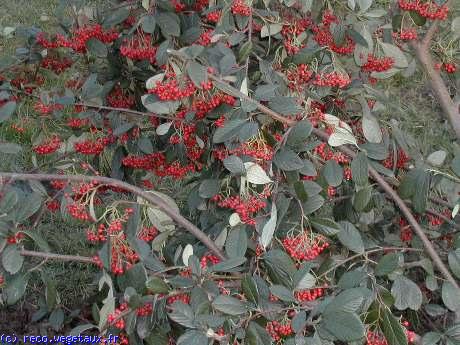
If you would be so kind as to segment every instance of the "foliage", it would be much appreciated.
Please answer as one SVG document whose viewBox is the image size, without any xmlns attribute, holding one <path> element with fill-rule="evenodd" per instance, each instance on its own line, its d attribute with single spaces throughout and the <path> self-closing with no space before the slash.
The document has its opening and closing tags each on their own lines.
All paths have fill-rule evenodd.
<svg viewBox="0 0 460 345">
<path fill-rule="evenodd" d="M 424 344 L 457 344 L 460 340 L 455 315 L 460 309 L 460 288 L 444 272 L 420 238 L 424 235 L 455 277 L 460 279 L 460 239 L 455 218 L 459 210 L 460 152 L 439 150 L 424 156 L 396 123 L 381 121 L 394 102 L 381 91 L 391 78 L 407 78 L 418 69 L 411 45 L 435 23 L 444 29 L 432 46 L 445 82 L 453 89 L 458 80 L 458 18 L 444 1 L 383 1 L 361 0 L 333 3 L 311 0 L 216 1 L 198 0 L 170 1 L 134 1 L 103 9 L 77 1 L 62 0 L 55 13 L 59 26 L 54 33 L 32 28 L 22 31 L 27 46 L 17 48 L 15 56 L 0 58 L 0 94 L 1 154 L 6 156 L 27 153 L 36 176 L 3 174 L 0 204 L 1 301 L 10 306 L 22 299 L 32 275 L 42 264 L 29 269 L 28 256 L 76 261 L 97 266 L 98 295 L 94 297 L 90 323 L 77 325 L 71 332 L 117 333 L 122 344 L 329 344 L 335 342 L 397 345 L 415 341 L 420 335 Z M 94 257 L 57 255 L 34 225 L 45 211 L 87 226 L 87 239 L 94 247 Z M 42 272 L 45 296 L 36 319 L 46 319 L 56 331 L 63 328 L 65 319 L 76 317 L 62 308 L 55 282 Z M 410 207 L 425 231 L 420 234 L 375 180 L 375 171 L 385 177 Z M 64 86 L 44 82 L 62 73 L 69 75 Z M 12 165 L 12 174 L 22 169 Z"/>
</svg>

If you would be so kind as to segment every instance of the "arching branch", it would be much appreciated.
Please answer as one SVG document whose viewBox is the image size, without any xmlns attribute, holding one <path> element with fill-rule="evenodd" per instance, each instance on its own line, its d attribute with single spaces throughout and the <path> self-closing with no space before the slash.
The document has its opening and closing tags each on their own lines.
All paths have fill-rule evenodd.
<svg viewBox="0 0 460 345">
<path fill-rule="evenodd" d="M 0 172 L 0 178 L 4 179 L 21 180 L 44 180 L 48 181 L 55 180 L 81 182 L 96 182 L 100 184 L 112 186 L 124 189 L 142 198 L 149 203 L 157 207 L 177 223 L 203 243 L 206 247 L 222 260 L 226 259 L 224 255 L 211 239 L 191 222 L 179 214 L 159 197 L 153 194 L 147 192 L 135 186 L 119 180 L 111 178 L 98 176 L 76 175 L 42 174 L 10 173 Z"/>
</svg>

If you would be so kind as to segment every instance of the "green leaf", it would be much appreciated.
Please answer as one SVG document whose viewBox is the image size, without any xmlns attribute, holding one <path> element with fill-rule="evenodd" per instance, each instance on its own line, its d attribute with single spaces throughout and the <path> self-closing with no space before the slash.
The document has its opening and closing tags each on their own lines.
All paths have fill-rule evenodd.
<svg viewBox="0 0 460 345">
<path fill-rule="evenodd" d="M 281 285 L 272 285 L 270 288 L 271 293 L 275 296 L 279 298 L 281 300 L 287 302 L 295 302 L 295 299 L 293 295 L 292 291 Z"/>
<path fill-rule="evenodd" d="M 447 281 L 443 283 L 442 288 L 442 299 L 444 303 L 445 306 L 450 310 L 455 312 L 460 310 L 460 289 L 456 288 L 453 284 Z"/>
<path fill-rule="evenodd" d="M 16 102 L 12 101 L 10 101 L 6 103 L 1 107 L 0 108 L 0 123 L 1 123 L 7 120 L 12 116 L 16 109 Z"/>
<path fill-rule="evenodd" d="M 325 199 L 320 195 L 313 195 L 308 198 L 307 201 L 302 204 L 303 210 L 306 215 L 308 215 L 316 211 L 322 207 L 325 201 Z"/>
<path fill-rule="evenodd" d="M 419 287 L 411 280 L 403 276 L 399 276 L 394 282 L 391 289 L 391 293 L 395 300 L 394 306 L 399 310 L 404 310 L 408 308 L 415 310 L 419 310 L 421 306 L 423 299 L 422 293 Z"/>
<path fill-rule="evenodd" d="M 306 143 L 306 141 L 310 135 L 312 131 L 312 126 L 309 120 L 303 120 L 298 122 L 291 128 L 291 130 L 286 141 L 286 145 L 295 147 Z"/>
<path fill-rule="evenodd" d="M 351 168 L 353 181 L 354 181 L 356 185 L 360 186 L 364 186 L 367 184 L 368 180 L 368 164 L 366 155 L 362 152 L 359 152 L 357 155 L 350 164 Z"/>
<path fill-rule="evenodd" d="M 430 184 L 430 174 L 422 169 L 417 169 L 415 184 L 416 188 L 415 187 L 415 192 L 412 198 L 413 205 L 416 212 L 423 213 L 426 209 L 429 190 Z"/>
<path fill-rule="evenodd" d="M 222 143 L 226 141 L 228 141 L 237 137 L 238 136 L 240 131 L 247 121 L 245 120 L 230 120 L 232 121 L 227 121 L 225 122 L 223 127 L 220 127 L 215 130 L 213 137 L 213 142 L 216 143 Z"/>
<path fill-rule="evenodd" d="M 399 321 L 395 318 L 387 308 L 384 308 L 382 312 L 381 328 L 386 339 L 389 345 L 407 345 L 407 337 L 403 328 Z"/>
<path fill-rule="evenodd" d="M 60 308 L 56 308 L 58 309 L 53 310 L 49 317 L 49 322 L 51 326 L 55 331 L 59 331 L 60 330 L 62 326 L 64 321 L 65 315 L 62 309 Z"/>
<path fill-rule="evenodd" d="M 323 169 L 322 173 L 327 182 L 329 186 L 337 187 L 342 183 L 343 175 L 343 168 L 334 160 L 331 160 L 327 161 L 323 168 Z"/>
<path fill-rule="evenodd" d="M 455 251 L 450 251 L 448 255 L 448 262 L 451 269 L 455 276 L 460 279 L 460 249 L 456 249 Z"/>
<path fill-rule="evenodd" d="M 260 325 L 253 321 L 250 321 L 250 322 L 246 331 L 246 340 L 248 344 L 249 345 L 272 345 L 273 341 L 271 337 L 268 333 L 265 328 L 261 327 Z"/>
<path fill-rule="evenodd" d="M 243 227 L 237 227 L 232 229 L 228 235 L 226 240 L 225 247 L 225 251 L 229 258 L 233 258 L 244 257 L 248 245 L 248 241 L 247 234 Z"/>
<path fill-rule="evenodd" d="M 405 55 L 401 50 L 401 49 L 394 45 L 388 43 L 380 42 L 380 44 L 386 56 L 391 57 L 394 59 L 394 66 L 400 68 L 404 68 L 408 67 L 408 63 L 407 59 Z"/>
<path fill-rule="evenodd" d="M 103 22 L 104 28 L 111 28 L 125 21 L 128 17 L 130 13 L 129 9 L 125 8 L 127 7 L 122 7 L 112 12 Z"/>
<path fill-rule="evenodd" d="M 172 307 L 173 311 L 170 313 L 168 315 L 170 319 L 188 328 L 196 328 L 195 323 L 195 317 L 192 309 L 189 305 L 185 304 L 182 302 L 176 302 L 171 305 L 173 306 Z"/>
<path fill-rule="evenodd" d="M 363 211 L 369 203 L 372 197 L 372 186 L 367 186 L 362 188 L 356 192 L 353 198 L 353 205 L 356 211 Z"/>
<path fill-rule="evenodd" d="M 230 171 L 231 173 L 240 175 L 244 173 L 245 169 L 243 161 L 239 157 L 235 155 L 233 155 L 226 157 L 223 161 L 223 163 L 226 169 Z"/>
<path fill-rule="evenodd" d="M 357 315 L 353 313 L 340 311 L 336 311 L 336 312 L 323 315 L 323 319 L 321 325 L 330 333 L 336 338 L 341 341 L 353 341 L 358 340 L 364 337 L 365 331 L 364 325 L 360 319 Z"/>
<path fill-rule="evenodd" d="M 284 115 L 294 115 L 301 111 L 302 109 L 297 103 L 295 97 L 276 96 L 270 100 L 269 103 L 269 107 L 276 112 L 281 114 Z"/>
<path fill-rule="evenodd" d="M 207 70 L 205 67 L 198 63 L 194 61 L 190 61 L 187 66 L 186 70 L 188 75 L 197 88 L 201 89 L 202 87 L 202 83 L 207 82 Z"/>
<path fill-rule="evenodd" d="M 4 290 L 4 292 L 6 296 L 6 301 L 8 305 L 12 305 L 19 301 L 19 300 L 24 294 L 26 290 L 28 282 L 28 276 L 23 275 L 20 275 L 16 276 L 8 282 Z"/>
<path fill-rule="evenodd" d="M 248 310 L 246 306 L 243 302 L 238 299 L 231 297 L 227 295 L 219 295 L 212 303 L 213 308 L 225 314 L 232 315 L 236 316 L 237 315 L 245 314 Z"/>
<path fill-rule="evenodd" d="M 16 245 L 9 245 L 11 246 L 7 246 L 3 252 L 2 257 L 2 264 L 4 269 L 11 274 L 16 274 L 21 268 L 24 262 L 24 258 L 20 253 Z"/>
<path fill-rule="evenodd" d="M 205 199 L 210 198 L 214 196 L 219 193 L 220 187 L 220 180 L 216 179 L 206 179 L 201 182 L 199 189 L 199 195 L 200 197 Z"/>
<path fill-rule="evenodd" d="M 424 17 L 418 13 L 418 12 L 414 10 L 415 11 L 409 11 L 410 16 L 413 21 L 417 26 L 421 26 L 425 25 L 426 21 L 427 21 L 426 17 Z"/>
<path fill-rule="evenodd" d="M 17 205 L 18 201 L 19 201 L 17 192 L 13 189 L 5 193 L 1 199 L 0 200 L 0 212 L 2 213 L 6 213 L 11 210 Z"/>
<path fill-rule="evenodd" d="M 234 257 L 221 262 L 214 265 L 209 268 L 209 271 L 216 272 L 226 272 L 241 265 L 246 262 L 246 258 L 244 257 Z"/>
<path fill-rule="evenodd" d="M 360 233 L 353 224 L 347 221 L 342 221 L 338 223 L 340 224 L 341 229 L 337 236 L 340 242 L 346 247 L 352 251 L 359 253 L 364 253 L 364 246 L 362 238 Z"/>
<path fill-rule="evenodd" d="M 363 288 L 354 288 L 350 289 L 344 291 L 339 294 L 328 304 L 324 310 L 323 315 L 327 317 L 328 314 L 333 314 L 337 312 L 341 312 L 352 313 L 358 311 L 363 302 L 364 298 L 363 293 Z"/>
<path fill-rule="evenodd" d="M 208 345 L 208 340 L 207 336 L 203 332 L 194 330 L 189 330 L 182 334 L 177 341 L 177 345 Z"/>
<path fill-rule="evenodd" d="M 398 267 L 399 259 L 399 255 L 396 253 L 390 253 L 385 255 L 379 260 L 379 261 L 375 269 L 375 275 L 380 276 L 382 276 L 387 275 L 391 273 Z"/>
<path fill-rule="evenodd" d="M 245 296 L 250 302 L 257 304 L 258 299 L 259 297 L 259 293 L 256 284 L 254 280 L 250 275 L 246 274 L 243 278 L 241 284 L 242 289 Z"/>
<path fill-rule="evenodd" d="M 300 290 L 309 289 L 315 286 L 316 280 L 316 278 L 310 273 L 309 273 L 311 268 L 310 265 L 306 264 L 307 265 L 304 265 L 298 270 L 294 276 L 294 286 L 296 290 Z"/>
<path fill-rule="evenodd" d="M 300 157 L 293 151 L 287 148 L 283 148 L 276 153 L 273 161 L 281 170 L 288 171 L 294 171 L 303 168 L 304 163 Z"/>
<path fill-rule="evenodd" d="M 107 56 L 108 52 L 107 46 L 104 43 L 99 40 L 95 38 L 91 38 L 87 41 L 86 42 L 86 46 L 88 50 L 91 54 L 101 58 Z"/>
<path fill-rule="evenodd" d="M 337 234 L 342 230 L 340 226 L 336 222 L 331 219 L 325 218 L 314 218 L 316 219 L 311 219 L 311 223 L 312 227 L 327 236 L 332 236 Z"/>
<path fill-rule="evenodd" d="M 180 20 L 178 16 L 174 13 L 170 12 L 160 12 L 162 13 L 157 13 L 156 17 L 156 21 L 161 29 L 162 35 L 166 37 L 173 36 L 177 37 L 180 36 Z"/>
<path fill-rule="evenodd" d="M 155 30 L 156 24 L 156 20 L 154 16 L 152 15 L 147 15 L 143 17 L 141 23 L 142 30 L 147 33 L 153 33 Z"/>
<path fill-rule="evenodd" d="M 24 221 L 37 212 L 41 205 L 43 200 L 40 194 L 34 192 L 30 194 L 26 197 L 21 200 L 22 204 L 22 207 L 17 209 L 14 215 L 14 219 L 16 223 L 20 223 Z"/>
<path fill-rule="evenodd" d="M 150 277 L 146 282 L 146 288 L 150 291 L 155 294 L 165 293 L 169 292 L 169 288 L 167 284 L 164 281 L 164 280 L 158 277 Z"/>
<path fill-rule="evenodd" d="M 421 343 L 423 345 L 434 345 L 438 343 L 441 339 L 442 334 L 435 332 L 429 332 L 422 336 Z"/>
<path fill-rule="evenodd" d="M 272 24 L 264 25 L 261 30 L 261 38 L 265 38 L 266 37 L 275 35 L 281 31 L 282 27 L 282 25 L 277 23 Z"/>
</svg>

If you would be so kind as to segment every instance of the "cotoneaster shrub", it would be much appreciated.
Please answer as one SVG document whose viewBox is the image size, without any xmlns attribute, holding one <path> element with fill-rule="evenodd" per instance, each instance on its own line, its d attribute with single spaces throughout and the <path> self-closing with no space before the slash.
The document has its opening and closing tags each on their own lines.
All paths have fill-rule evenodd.
<svg viewBox="0 0 460 345">
<path fill-rule="evenodd" d="M 100 293 L 88 324 L 73 322 L 72 334 L 119 334 L 121 344 L 338 344 L 399 345 L 416 342 L 422 344 L 459 344 L 460 326 L 455 316 L 460 309 L 460 241 L 457 222 L 460 163 L 459 149 L 422 154 L 395 122 L 384 120 L 393 105 L 385 92 L 393 78 L 406 79 L 422 66 L 453 95 L 458 84 L 459 20 L 451 3 L 431 0 L 391 1 L 354 0 L 342 1 L 274 0 L 252 1 L 188 0 L 180 1 L 128 1 L 110 8 L 91 8 L 82 1 L 61 1 L 56 13 L 56 31 L 46 33 L 34 27 L 23 32 L 26 45 L 1 61 L 1 154 L 24 156 L 32 172 L 13 165 L 1 174 L 0 229 L 2 258 L 1 295 L 4 305 L 13 305 L 21 299 L 33 274 L 28 263 L 29 256 L 94 264 Z M 61 253 L 56 255 L 34 226 L 44 211 L 75 221 L 87 228 L 86 239 L 94 248 L 93 258 Z M 43 274 L 46 302 L 37 315 L 59 331 L 70 316 L 50 291 L 50 282 Z M 65 86 L 52 81 L 65 74 Z M 432 66 L 422 59 L 435 56 Z M 424 41 L 430 49 L 417 49 Z"/>
</svg>

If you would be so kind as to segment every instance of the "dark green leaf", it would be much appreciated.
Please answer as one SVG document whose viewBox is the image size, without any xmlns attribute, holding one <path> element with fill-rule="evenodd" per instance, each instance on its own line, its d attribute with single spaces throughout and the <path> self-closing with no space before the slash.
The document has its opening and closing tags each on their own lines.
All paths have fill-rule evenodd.
<svg viewBox="0 0 460 345">
<path fill-rule="evenodd" d="M 223 163 L 226 169 L 227 169 L 234 174 L 243 174 L 245 171 L 245 169 L 243 161 L 238 156 L 232 155 L 227 157 L 223 160 Z"/>
<path fill-rule="evenodd" d="M 271 99 L 269 103 L 269 107 L 276 112 L 281 114 L 284 115 L 294 115 L 301 111 L 300 107 L 297 103 L 295 98 L 291 97 L 279 96 L 275 96 L 275 97 Z"/>
<path fill-rule="evenodd" d="M 0 123 L 1 123 L 9 119 L 13 114 L 16 109 L 16 102 L 12 101 L 10 101 L 1 106 L 0 109 Z"/>
<path fill-rule="evenodd" d="M 162 34 L 166 37 L 173 36 L 177 37 L 180 36 L 180 24 L 179 26 L 180 21 L 178 16 L 174 13 L 170 12 L 160 12 L 162 13 L 157 13 L 156 20 L 161 30 Z"/>
<path fill-rule="evenodd" d="M 273 344 L 273 341 L 271 337 L 265 329 L 255 322 L 251 321 L 247 329 L 246 334 L 246 340 L 248 344 L 249 345 L 269 345 Z"/>
<path fill-rule="evenodd" d="M 4 290 L 4 292 L 6 296 L 6 301 L 8 305 L 10 305 L 14 304 L 19 301 L 19 300 L 24 294 L 25 293 L 28 282 L 28 277 L 27 277 L 23 275 L 19 275 L 8 281 L 8 282 Z"/>
<path fill-rule="evenodd" d="M 325 218 L 314 218 L 316 219 L 311 219 L 311 223 L 312 227 L 327 236 L 330 236 L 338 234 L 342 229 L 341 228 L 336 222 L 331 219 Z"/>
<path fill-rule="evenodd" d="M 323 169 L 322 173 L 324 177 L 329 185 L 330 186 L 337 187 L 342 183 L 343 175 L 343 168 L 334 160 L 328 160 L 324 166 Z"/>
<path fill-rule="evenodd" d="M 219 193 L 220 188 L 219 181 L 218 179 L 208 179 L 202 181 L 199 188 L 199 193 L 200 197 L 205 199 L 210 198 L 214 196 Z"/>
<path fill-rule="evenodd" d="M 169 289 L 168 285 L 164 282 L 164 280 L 158 277 L 150 277 L 146 282 L 146 288 L 150 291 L 155 294 L 164 293 L 168 293 Z"/>
<path fill-rule="evenodd" d="M 375 269 L 375 274 L 378 276 L 382 276 L 387 275 L 391 273 L 398 267 L 399 259 L 399 255 L 396 253 L 389 253 L 382 257 L 379 261 Z"/>
<path fill-rule="evenodd" d="M 304 120 L 297 122 L 295 126 L 292 127 L 286 141 L 286 145 L 292 146 L 296 147 L 297 146 L 305 143 L 307 139 L 310 135 L 312 131 L 312 127 L 311 123 L 307 120 Z"/>
<path fill-rule="evenodd" d="M 360 233 L 353 224 L 347 221 L 342 221 L 338 223 L 340 224 L 341 229 L 337 236 L 339 240 L 344 246 L 353 251 L 357 253 L 362 253 L 364 250 L 364 246 L 362 238 Z"/>
<path fill-rule="evenodd" d="M 411 280 L 403 276 L 399 276 L 394 282 L 391 289 L 391 293 L 395 300 L 394 304 L 397 309 L 402 310 L 409 308 L 413 310 L 419 310 L 421 306 L 423 298 L 422 293 L 419 287 Z"/>
<path fill-rule="evenodd" d="M 241 227 L 236 227 L 229 232 L 225 245 L 225 250 L 229 258 L 233 258 L 244 257 L 247 249 L 248 244 L 248 240 L 246 231 Z"/>
<path fill-rule="evenodd" d="M 389 345 L 407 345 L 407 337 L 405 333 L 404 329 L 400 323 L 392 314 L 387 308 L 384 308 L 382 312 L 381 328 L 386 339 Z"/>
<path fill-rule="evenodd" d="M 364 186 L 367 184 L 368 180 L 368 164 L 366 155 L 360 151 L 351 163 L 352 177 L 356 185 L 360 186 Z"/>
<path fill-rule="evenodd" d="M 337 312 L 325 314 L 322 321 L 322 326 L 335 337 L 339 340 L 344 341 L 353 341 L 358 340 L 364 337 L 365 329 L 363 323 L 357 315 L 353 313 L 340 311 L 335 311 Z"/>
<path fill-rule="evenodd" d="M 95 38 L 91 38 L 87 41 L 86 42 L 86 46 L 88 50 L 91 54 L 101 58 L 107 56 L 108 52 L 107 46 L 104 43 L 99 40 Z"/>
<path fill-rule="evenodd" d="M 281 170 L 290 171 L 294 171 L 300 169 L 304 166 L 304 164 L 302 160 L 295 152 L 289 149 L 285 148 L 283 148 L 276 153 L 274 158 L 274 162 Z"/>
<path fill-rule="evenodd" d="M 142 18 L 141 25 L 144 32 L 152 34 L 155 30 L 156 24 L 156 20 L 154 16 L 152 15 L 146 15 L 146 16 Z"/>
<path fill-rule="evenodd" d="M 21 268 L 23 264 L 24 260 L 24 258 L 20 253 L 16 245 L 10 245 L 5 248 L 2 254 L 2 264 L 4 269 L 11 274 L 16 274 Z"/>
<path fill-rule="evenodd" d="M 222 143 L 226 141 L 228 141 L 237 137 L 238 136 L 240 131 L 247 121 L 245 120 L 230 120 L 232 121 L 225 122 L 224 126 L 222 127 L 217 128 L 213 136 L 213 142 L 216 143 Z"/>
<path fill-rule="evenodd" d="M 188 75 L 197 88 L 201 89 L 203 85 L 201 84 L 207 82 L 207 70 L 205 67 L 194 61 L 190 61 L 187 66 L 186 70 Z"/>
<path fill-rule="evenodd" d="M 232 315 L 240 315 L 246 313 L 248 310 L 246 306 L 243 302 L 238 299 L 231 297 L 227 295 L 219 295 L 212 303 L 213 308 L 225 314 Z"/>
<path fill-rule="evenodd" d="M 459 311 L 460 309 L 460 290 L 451 283 L 447 281 L 443 283 L 442 288 L 442 299 L 444 303 L 444 305 L 452 311 Z"/>
</svg>

